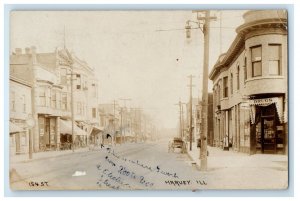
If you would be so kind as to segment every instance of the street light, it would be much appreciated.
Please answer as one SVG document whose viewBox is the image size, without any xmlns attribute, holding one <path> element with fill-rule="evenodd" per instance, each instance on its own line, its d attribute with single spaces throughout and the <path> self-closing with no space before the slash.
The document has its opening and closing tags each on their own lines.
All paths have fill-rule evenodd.
<svg viewBox="0 0 300 201">
<path fill-rule="evenodd" d="M 189 39 L 191 38 L 191 29 L 200 29 L 203 33 L 203 30 L 201 26 L 203 24 L 200 22 L 188 20 L 186 23 L 185 29 L 186 31 L 186 38 Z M 197 27 L 193 28 L 192 27 L 190 24 L 192 23 L 196 25 L 197 25 Z"/>
</svg>

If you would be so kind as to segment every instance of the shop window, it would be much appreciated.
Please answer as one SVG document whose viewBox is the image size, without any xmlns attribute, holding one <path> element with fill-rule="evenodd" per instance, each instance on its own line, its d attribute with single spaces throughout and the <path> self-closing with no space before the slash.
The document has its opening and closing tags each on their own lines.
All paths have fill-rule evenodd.
<svg viewBox="0 0 300 201">
<path fill-rule="evenodd" d="M 262 74 L 262 47 L 260 46 L 256 46 L 251 48 L 251 54 L 252 70 L 252 77 L 254 77 L 261 76 Z"/>
<path fill-rule="evenodd" d="M 228 77 L 227 76 L 223 78 L 223 96 L 224 98 L 228 97 Z"/>
<path fill-rule="evenodd" d="M 268 49 L 269 47 L 269 75 L 281 75 L 281 45 L 279 44 L 269 44 Z"/>
</svg>

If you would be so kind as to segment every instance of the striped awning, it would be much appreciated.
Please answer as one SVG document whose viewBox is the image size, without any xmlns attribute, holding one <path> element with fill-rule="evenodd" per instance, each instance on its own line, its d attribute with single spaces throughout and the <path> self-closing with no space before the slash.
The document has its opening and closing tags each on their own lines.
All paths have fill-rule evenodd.
<svg viewBox="0 0 300 201">
<path fill-rule="evenodd" d="M 251 109 L 250 113 L 251 112 L 250 116 L 251 118 L 251 122 L 254 123 L 255 121 L 255 107 L 256 105 L 266 107 L 264 106 L 268 106 L 272 104 L 275 104 L 276 108 L 276 111 L 278 115 L 280 122 L 283 123 L 287 122 L 286 113 L 286 111 L 283 111 L 283 98 L 281 97 L 274 97 L 270 98 L 258 99 L 249 100 L 249 104 Z"/>
</svg>

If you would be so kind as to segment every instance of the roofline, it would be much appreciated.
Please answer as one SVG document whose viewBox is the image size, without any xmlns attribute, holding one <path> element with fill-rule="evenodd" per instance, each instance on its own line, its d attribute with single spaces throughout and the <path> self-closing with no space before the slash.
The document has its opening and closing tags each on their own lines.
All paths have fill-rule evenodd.
<svg viewBox="0 0 300 201">
<path fill-rule="evenodd" d="M 232 59 L 237 57 L 236 53 L 237 51 L 241 51 L 241 47 L 245 45 L 245 39 L 246 31 L 251 28 L 255 28 L 257 26 L 269 25 L 273 26 L 277 25 L 282 26 L 287 23 L 286 19 L 269 18 L 271 19 L 266 19 L 253 21 L 248 23 L 245 23 L 236 28 L 237 35 L 226 53 L 226 55 L 221 62 L 217 62 L 209 74 L 209 79 L 212 81 L 219 71 L 221 69 L 227 65 L 231 64 L 233 61 Z"/>
<path fill-rule="evenodd" d="M 14 81 L 18 83 L 26 86 L 32 88 L 33 84 L 33 83 L 27 81 L 12 75 L 10 75 L 10 80 Z"/>
</svg>

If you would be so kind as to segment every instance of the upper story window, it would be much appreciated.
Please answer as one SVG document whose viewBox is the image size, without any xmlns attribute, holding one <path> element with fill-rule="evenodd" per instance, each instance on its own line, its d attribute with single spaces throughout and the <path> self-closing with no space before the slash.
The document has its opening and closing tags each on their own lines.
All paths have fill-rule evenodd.
<svg viewBox="0 0 300 201">
<path fill-rule="evenodd" d="M 81 75 L 80 74 L 76 74 L 76 89 L 79 89 L 80 91 L 81 87 Z"/>
<path fill-rule="evenodd" d="M 56 106 L 56 90 L 52 90 L 51 93 L 51 106 L 52 108 L 56 108 L 57 104 Z"/>
<path fill-rule="evenodd" d="M 252 77 L 262 76 L 262 49 L 261 45 L 259 46 L 251 47 L 251 54 L 252 70 Z"/>
<path fill-rule="evenodd" d="M 96 118 L 96 108 L 92 108 L 92 117 L 95 118 Z"/>
<path fill-rule="evenodd" d="M 93 97 L 97 97 L 97 86 L 94 82 L 91 86 L 92 96 Z"/>
<path fill-rule="evenodd" d="M 42 106 L 46 106 L 46 88 L 44 87 L 40 87 L 39 96 L 39 105 Z"/>
<path fill-rule="evenodd" d="M 60 78 L 61 84 L 67 84 L 67 69 L 63 68 L 61 68 L 60 73 Z"/>
<path fill-rule="evenodd" d="M 223 78 L 223 96 L 224 98 L 228 97 L 228 77 L 227 76 Z"/>
<path fill-rule="evenodd" d="M 240 86 L 240 68 L 238 64 L 237 69 L 237 90 L 239 90 Z"/>
<path fill-rule="evenodd" d="M 61 108 L 64 110 L 67 110 L 67 93 L 63 92 L 62 95 L 61 99 L 62 98 Z"/>
<path fill-rule="evenodd" d="M 61 109 L 61 92 L 57 91 L 56 92 L 56 107 L 57 109 Z"/>
<path fill-rule="evenodd" d="M 281 75 L 281 45 L 279 44 L 269 44 L 268 48 L 269 50 L 269 75 Z"/>
<path fill-rule="evenodd" d="M 231 72 L 230 77 L 230 89 L 232 95 L 233 93 L 233 75 Z"/>
</svg>

